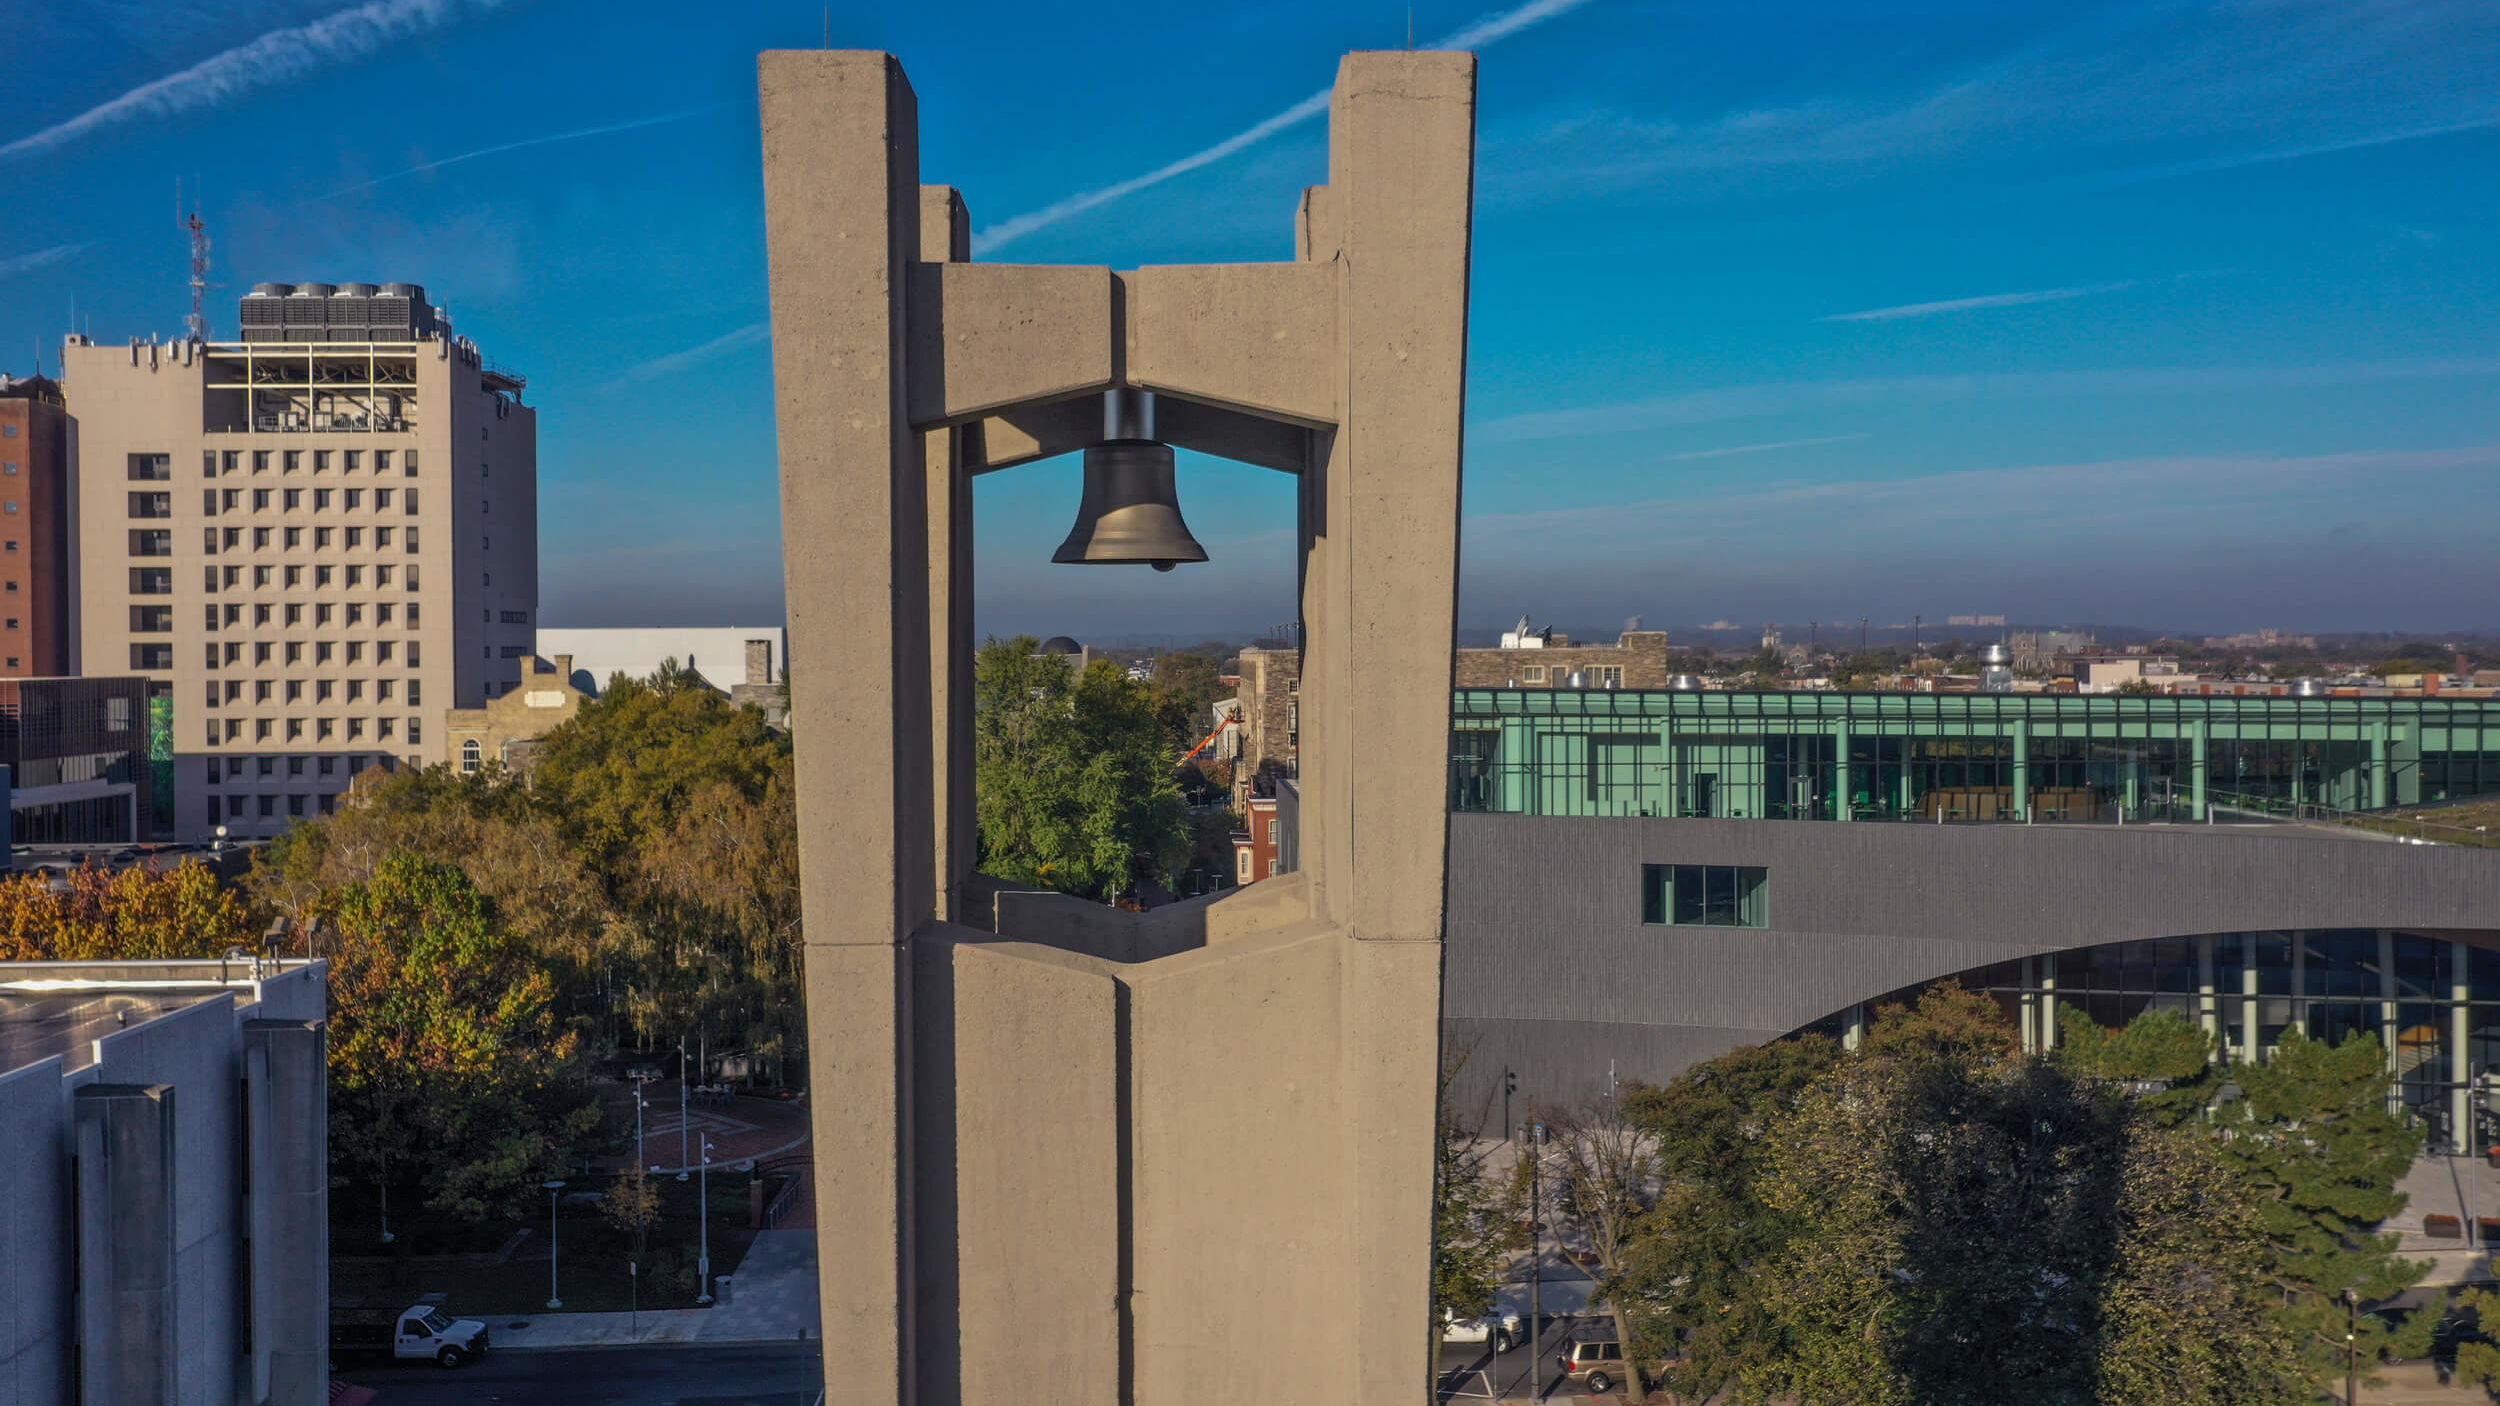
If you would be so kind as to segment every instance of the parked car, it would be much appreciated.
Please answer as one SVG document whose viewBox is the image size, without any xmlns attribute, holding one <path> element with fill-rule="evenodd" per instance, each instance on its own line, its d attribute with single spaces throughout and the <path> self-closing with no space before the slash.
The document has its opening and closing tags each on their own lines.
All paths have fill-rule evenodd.
<svg viewBox="0 0 2500 1406">
<path fill-rule="evenodd" d="M 1495 1353 L 1505 1353 L 1528 1339 L 1523 1317 L 1515 1311 L 1497 1305 L 1492 1312 L 1480 1317 L 1460 1318 L 1450 1309 L 1444 1308 L 1442 1338 L 1447 1342 L 1470 1343 L 1490 1343 Z"/>
<path fill-rule="evenodd" d="M 479 1319 L 451 1319 L 435 1305 L 421 1303 L 398 1311 L 339 1307 L 332 1309 L 331 1344 L 334 1355 L 371 1354 L 402 1360 L 431 1360 L 444 1369 L 455 1369 L 486 1353 L 489 1347 L 488 1325 Z"/>
<path fill-rule="evenodd" d="M 1605 1394 L 1627 1378 L 1624 1349 L 1611 1322 L 1576 1329 L 1557 1359 L 1559 1367 L 1569 1379 L 1580 1384 L 1591 1394 Z"/>
</svg>

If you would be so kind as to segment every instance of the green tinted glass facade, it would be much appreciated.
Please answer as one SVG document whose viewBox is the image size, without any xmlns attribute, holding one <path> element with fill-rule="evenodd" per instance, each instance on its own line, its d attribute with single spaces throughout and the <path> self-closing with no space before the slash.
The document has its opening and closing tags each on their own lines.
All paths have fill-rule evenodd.
<svg viewBox="0 0 2500 1406">
<path fill-rule="evenodd" d="M 1449 799 L 1453 809 L 1551 815 L 1958 821 L 2197 821 L 2277 814 L 2306 805 L 2358 812 L 2500 793 L 2500 702 L 2436 699 L 1665 691 L 1460 690 L 1454 700 Z"/>
</svg>

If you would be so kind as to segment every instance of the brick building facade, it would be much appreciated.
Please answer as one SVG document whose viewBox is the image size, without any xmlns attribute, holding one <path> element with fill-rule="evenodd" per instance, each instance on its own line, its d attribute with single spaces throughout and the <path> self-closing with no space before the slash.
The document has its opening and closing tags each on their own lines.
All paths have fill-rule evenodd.
<svg viewBox="0 0 2500 1406">
<path fill-rule="evenodd" d="M 0 676 L 26 678 L 76 675 L 81 666 L 77 643 L 77 583 L 74 577 L 72 543 L 76 423 L 56 382 L 39 377 L 16 380 L 0 377 Z"/>
<path fill-rule="evenodd" d="M 1667 687 L 1671 673 L 1667 631 L 1624 631 L 1615 645 L 1579 644 L 1558 631 L 1528 631 L 1523 620 L 1521 630 L 1505 632 L 1505 645 L 1488 648 L 1460 648 L 1455 655 L 1455 683 L 1458 688 L 1572 687 L 1571 677 L 1578 673 L 1583 688 L 1661 689 Z"/>
<path fill-rule="evenodd" d="M 1234 793 L 1237 805 L 1252 797 L 1272 794 L 1276 779 L 1297 776 L 1301 669 L 1300 651 L 1245 648 L 1240 655 L 1240 685 L 1239 755 L 1235 770 Z"/>
</svg>

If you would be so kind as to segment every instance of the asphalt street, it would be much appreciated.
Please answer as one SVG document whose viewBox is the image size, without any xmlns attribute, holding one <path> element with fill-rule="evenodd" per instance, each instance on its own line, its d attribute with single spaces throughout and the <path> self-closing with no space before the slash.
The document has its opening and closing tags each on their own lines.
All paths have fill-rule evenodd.
<svg viewBox="0 0 2500 1406">
<path fill-rule="evenodd" d="M 450 1372 L 426 1363 L 367 1366 L 342 1374 L 343 1379 L 376 1390 L 375 1406 L 817 1406 L 821 1396 L 821 1358 L 817 1344 L 713 1347 L 670 1346 L 490 1352 L 485 1359 Z"/>
</svg>

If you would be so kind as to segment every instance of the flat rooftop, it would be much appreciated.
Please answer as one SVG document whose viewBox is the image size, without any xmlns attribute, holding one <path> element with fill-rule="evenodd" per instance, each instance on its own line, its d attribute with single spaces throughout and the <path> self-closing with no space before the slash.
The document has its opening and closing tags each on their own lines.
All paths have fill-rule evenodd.
<svg viewBox="0 0 2500 1406">
<path fill-rule="evenodd" d="M 0 963 L 0 1074 L 10 1073 L 47 1058 L 62 1056 L 69 1072 L 95 1064 L 94 1044 L 98 1039 L 230 993 L 247 1002 L 258 999 L 259 979 L 303 966 L 302 961 L 263 962 L 257 975 L 251 960 L 185 959 L 164 961 Z"/>
</svg>

